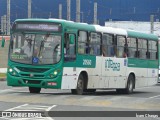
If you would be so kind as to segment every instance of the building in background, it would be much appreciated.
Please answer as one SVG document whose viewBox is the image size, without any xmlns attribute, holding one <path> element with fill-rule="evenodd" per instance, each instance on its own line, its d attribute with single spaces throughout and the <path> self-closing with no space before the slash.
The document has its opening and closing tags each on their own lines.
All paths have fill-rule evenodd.
<svg viewBox="0 0 160 120">
<path fill-rule="evenodd" d="M 133 30 L 140 31 L 146 33 L 151 33 L 151 23 L 149 22 L 132 21 L 107 21 L 106 23 L 105 21 L 105 26 L 117 28 L 121 28 Z M 154 22 L 153 29 L 153 34 L 155 34 L 159 36 L 160 38 L 160 22 Z"/>
</svg>

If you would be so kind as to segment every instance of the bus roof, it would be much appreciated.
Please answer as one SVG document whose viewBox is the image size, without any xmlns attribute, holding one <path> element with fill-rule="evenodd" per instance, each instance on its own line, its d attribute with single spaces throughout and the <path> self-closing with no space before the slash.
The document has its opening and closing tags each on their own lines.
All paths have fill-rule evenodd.
<svg viewBox="0 0 160 120">
<path fill-rule="evenodd" d="M 158 40 L 158 36 L 157 36 L 153 34 L 149 34 L 136 31 L 132 30 L 127 30 L 119 28 L 115 28 L 102 26 L 98 25 L 90 25 L 86 23 L 79 23 L 72 21 L 70 21 L 62 19 L 52 19 L 54 18 L 48 19 L 38 19 L 32 18 L 30 19 L 18 19 L 14 21 L 17 22 L 32 22 L 30 21 L 35 22 L 51 22 L 60 23 L 64 25 L 66 27 L 71 28 L 75 29 L 73 28 L 78 28 L 79 30 L 94 31 L 100 32 L 103 33 L 107 33 L 112 34 L 121 35 L 129 37 L 140 38 L 142 39 L 155 40 L 157 41 Z"/>
<path fill-rule="evenodd" d="M 132 30 L 127 30 L 128 36 L 128 37 L 141 38 L 142 39 L 155 40 L 157 41 L 158 40 L 158 36 L 157 36 L 153 34 L 149 34 L 136 31 Z"/>
<path fill-rule="evenodd" d="M 72 29 L 72 28 L 75 29 L 73 28 L 78 28 L 78 30 L 92 31 L 95 31 L 95 27 L 86 23 L 72 22 L 66 21 L 65 24 L 65 26 Z"/>
<path fill-rule="evenodd" d="M 30 21 L 35 22 L 51 22 L 60 23 L 64 25 L 65 27 L 72 28 L 78 28 L 80 30 L 88 30 L 95 31 L 95 27 L 86 23 L 82 23 L 71 21 L 66 20 L 62 19 L 50 19 L 52 18 L 48 19 L 37 19 L 33 18 L 31 19 L 18 19 L 14 22 L 32 22 Z"/>
<path fill-rule="evenodd" d="M 114 34 L 119 35 L 127 36 L 127 31 L 123 29 L 117 28 L 108 27 L 97 25 L 92 25 L 95 27 L 96 31 L 98 31 L 104 33 Z"/>
</svg>

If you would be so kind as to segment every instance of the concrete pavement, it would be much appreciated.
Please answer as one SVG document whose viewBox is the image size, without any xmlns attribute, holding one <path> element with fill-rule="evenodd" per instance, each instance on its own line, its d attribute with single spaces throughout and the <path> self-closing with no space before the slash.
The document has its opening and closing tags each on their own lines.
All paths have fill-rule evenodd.
<svg viewBox="0 0 160 120">
<path fill-rule="evenodd" d="M 6 73 L 7 72 L 7 68 L 0 68 L 0 73 Z M 6 79 L 7 78 L 1 77 L 0 76 L 0 81 L 5 81 Z"/>
</svg>

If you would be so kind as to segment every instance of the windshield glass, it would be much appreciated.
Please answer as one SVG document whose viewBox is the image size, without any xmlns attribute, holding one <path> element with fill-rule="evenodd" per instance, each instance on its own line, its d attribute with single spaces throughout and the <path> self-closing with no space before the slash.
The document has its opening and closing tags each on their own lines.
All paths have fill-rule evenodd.
<svg viewBox="0 0 160 120">
<path fill-rule="evenodd" d="M 12 36 L 11 40 L 10 49 L 10 53 L 9 55 L 11 60 L 16 62 L 30 64 L 54 64 L 60 61 L 61 55 L 61 37 L 60 35 L 42 34 L 30 34 L 18 33 L 14 33 Z"/>
</svg>

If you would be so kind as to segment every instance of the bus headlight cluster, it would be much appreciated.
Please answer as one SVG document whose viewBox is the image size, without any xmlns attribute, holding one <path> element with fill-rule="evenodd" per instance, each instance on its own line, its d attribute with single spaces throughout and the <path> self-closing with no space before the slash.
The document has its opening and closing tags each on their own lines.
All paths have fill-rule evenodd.
<svg viewBox="0 0 160 120">
<path fill-rule="evenodd" d="M 9 68 L 9 71 L 10 73 L 14 71 L 13 70 L 12 68 Z"/>
<path fill-rule="evenodd" d="M 50 73 L 49 77 L 52 78 L 57 77 L 57 76 L 60 71 L 61 70 L 57 70 L 53 71 L 52 73 Z"/>
<path fill-rule="evenodd" d="M 16 71 L 12 68 L 8 67 L 8 71 L 11 75 L 16 76 L 18 75 Z"/>
<path fill-rule="evenodd" d="M 58 74 L 57 70 L 56 72 L 55 70 L 53 74 L 56 76 Z"/>
</svg>

